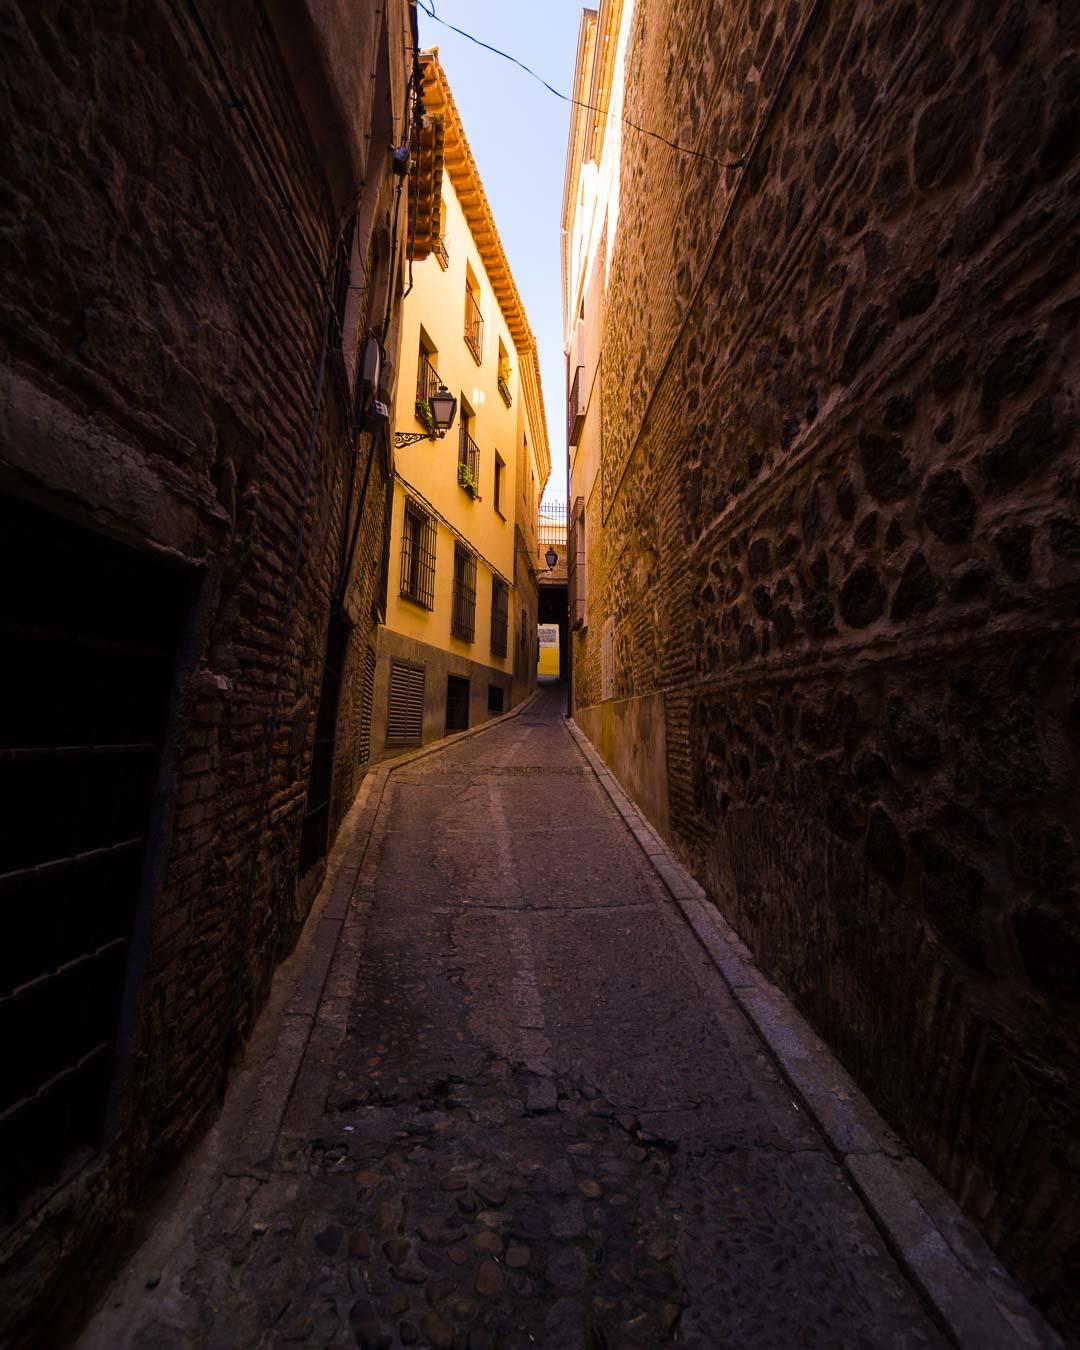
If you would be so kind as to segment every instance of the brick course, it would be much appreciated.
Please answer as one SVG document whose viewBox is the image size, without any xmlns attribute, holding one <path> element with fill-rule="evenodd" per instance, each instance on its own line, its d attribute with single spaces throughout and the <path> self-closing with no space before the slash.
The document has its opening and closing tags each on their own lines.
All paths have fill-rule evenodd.
<svg viewBox="0 0 1080 1350">
<path fill-rule="evenodd" d="M 1070 5 L 701 3 L 638 0 L 627 63 L 626 116 L 725 164 L 749 155 L 742 169 L 688 157 L 628 131 L 623 136 L 618 223 L 605 295 L 585 315 L 603 325 L 601 470 L 588 506 L 589 630 L 575 639 L 575 696 L 582 707 L 601 698 L 601 633 L 612 624 L 616 697 L 665 692 L 672 840 L 769 972 L 819 1028 L 916 1152 L 943 1178 L 1060 1326 L 1080 1330 L 1076 1277 L 1080 1130 L 1078 775 L 1080 740 L 1080 475 L 1076 445 L 1079 29 Z"/>
</svg>

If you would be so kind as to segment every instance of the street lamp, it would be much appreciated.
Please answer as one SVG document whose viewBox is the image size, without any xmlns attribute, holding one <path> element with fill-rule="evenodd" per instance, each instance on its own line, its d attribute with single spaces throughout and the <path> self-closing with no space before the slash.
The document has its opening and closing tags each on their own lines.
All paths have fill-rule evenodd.
<svg viewBox="0 0 1080 1350">
<path fill-rule="evenodd" d="M 558 562 L 558 555 L 554 547 L 549 546 L 545 555 L 545 559 L 547 563 L 548 570 L 553 570 Z"/>
<path fill-rule="evenodd" d="M 395 432 L 394 440 L 395 448 L 401 448 L 424 439 L 434 440 L 444 438 L 453 425 L 457 409 L 457 399 L 441 382 L 438 389 L 427 401 L 431 411 L 432 421 L 432 429 L 421 433 L 407 432 Z"/>
</svg>

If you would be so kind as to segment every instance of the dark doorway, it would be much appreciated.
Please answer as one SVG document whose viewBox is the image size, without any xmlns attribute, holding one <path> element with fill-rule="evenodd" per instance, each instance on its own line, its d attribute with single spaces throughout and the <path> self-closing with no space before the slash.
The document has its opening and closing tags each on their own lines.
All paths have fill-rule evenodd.
<svg viewBox="0 0 1080 1350">
<path fill-rule="evenodd" d="M 539 589 L 538 604 L 538 623 L 543 624 L 559 624 L 559 678 L 565 682 L 568 677 L 569 643 L 568 616 L 568 594 L 566 585 L 541 585 Z"/>
<path fill-rule="evenodd" d="M 0 1154 L 8 1164 L 0 1168 L 0 1223 L 13 1222 L 20 1202 L 39 1186 L 55 1184 L 78 1169 L 102 1145 L 127 983 L 133 976 L 137 921 L 153 883 L 148 862 L 160 849 L 159 773 L 178 657 L 198 587 L 193 575 L 155 556 L 107 538 L 0 494 L 0 568 L 5 579 L 0 627 L 0 654 L 6 691 L 0 707 L 0 896 L 5 935 L 0 945 L 0 1039 L 5 1063 L 0 1089 Z"/>
<path fill-rule="evenodd" d="M 306 804 L 301 833 L 299 865 L 298 872 L 302 879 L 327 853 L 333 776 L 333 761 L 344 666 L 347 654 L 350 628 L 346 620 L 336 613 L 331 616 L 328 628 L 325 656 Z"/>
<path fill-rule="evenodd" d="M 447 732 L 464 730 L 468 728 L 469 718 L 470 680 L 450 675 L 447 682 L 446 727 Z"/>
</svg>

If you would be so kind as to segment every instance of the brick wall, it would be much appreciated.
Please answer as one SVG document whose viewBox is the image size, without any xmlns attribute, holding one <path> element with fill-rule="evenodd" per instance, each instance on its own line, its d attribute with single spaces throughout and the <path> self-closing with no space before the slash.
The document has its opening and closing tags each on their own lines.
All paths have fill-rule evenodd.
<svg viewBox="0 0 1080 1350">
<path fill-rule="evenodd" d="M 388 162 L 391 117 L 403 125 L 411 34 L 405 0 L 367 14 L 268 2 L 205 7 L 205 33 L 189 8 L 151 1 L 132 7 L 12 5 L 3 23 L 8 149 L 4 167 L 0 489 L 177 565 L 191 580 L 155 829 L 158 865 L 151 858 L 134 947 L 142 978 L 132 984 L 115 1124 L 104 1147 L 51 1195 L 34 1194 L 0 1228 L 0 1340 L 57 1336 L 43 1309 L 71 1327 L 113 1262 L 143 1199 L 215 1112 L 231 1064 L 265 1001 L 274 967 L 294 942 L 319 876 L 298 891 L 297 866 L 332 593 L 341 575 L 344 542 L 357 511 L 372 436 L 355 431 L 350 380 L 356 329 L 380 322 L 404 237 L 395 231 L 398 196 Z M 361 689 L 365 650 L 375 637 L 387 464 L 381 436 L 374 452 L 345 610 L 353 625 L 348 644 L 332 780 L 331 839 L 360 782 Z M 326 286 L 339 227 L 360 206 L 346 344 L 333 320 L 321 397 L 317 397 Z M 262 840 L 256 850 L 263 763 L 276 695 L 278 711 Z M 304 530 L 279 687 L 278 674 L 300 520 Z M 304 507 L 305 467 L 315 405 L 319 407 L 311 489 Z M 233 103 L 210 42 L 240 93 L 246 116 Z M 385 344 L 394 355 L 396 299 Z"/>
<path fill-rule="evenodd" d="M 637 0 L 628 65 L 627 116 L 707 155 L 696 159 L 624 131 L 617 230 L 603 308 L 601 474 L 588 504 L 589 630 L 574 643 L 577 702 L 599 699 L 601 638 L 610 624 L 616 697 L 664 692 L 672 838 L 758 957 L 838 1052 L 888 1118 L 953 1191 L 1058 1324 L 1080 1330 L 1077 1176 L 1080 1169 L 1080 877 L 1078 871 L 1080 708 L 1080 472 L 1076 443 L 1080 61 L 1077 9 L 1063 3 L 700 3 Z"/>
</svg>

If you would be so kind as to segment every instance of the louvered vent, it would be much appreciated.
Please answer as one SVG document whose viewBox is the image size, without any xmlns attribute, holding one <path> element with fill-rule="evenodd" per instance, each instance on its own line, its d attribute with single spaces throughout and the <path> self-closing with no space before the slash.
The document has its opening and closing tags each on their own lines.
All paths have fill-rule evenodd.
<svg viewBox="0 0 1080 1350">
<path fill-rule="evenodd" d="M 423 668 L 392 660 L 391 666 L 387 726 L 387 745 L 421 744 L 423 726 L 425 673 Z"/>
<path fill-rule="evenodd" d="M 359 763 L 366 766 L 371 760 L 371 731 L 376 663 L 376 657 L 373 647 L 366 648 L 361 707 L 361 718 L 359 742 Z"/>
</svg>

